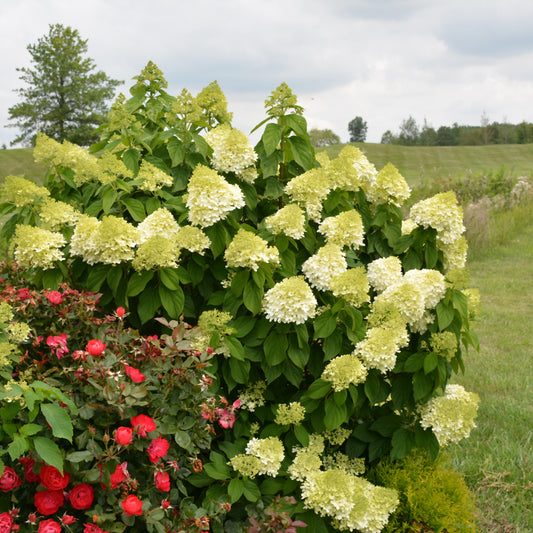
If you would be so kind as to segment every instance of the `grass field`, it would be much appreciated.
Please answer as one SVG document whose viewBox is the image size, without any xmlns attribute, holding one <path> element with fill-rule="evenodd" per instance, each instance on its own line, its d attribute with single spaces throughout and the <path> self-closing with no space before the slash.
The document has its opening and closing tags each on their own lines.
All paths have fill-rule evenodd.
<svg viewBox="0 0 533 533">
<path fill-rule="evenodd" d="M 430 147 L 415 147 L 366 143 L 354 143 L 379 170 L 389 162 L 395 165 L 412 187 L 426 180 L 433 181 L 453 176 L 465 176 L 469 173 L 496 172 L 504 168 L 505 172 L 514 176 L 525 175 L 533 175 L 533 144 L 517 145 L 456 146 Z M 345 145 L 339 144 L 325 148 L 330 157 L 335 157 Z"/>
<path fill-rule="evenodd" d="M 33 148 L 22 148 L 18 149 L 0 150 L 0 180 L 9 175 L 22 175 L 29 179 L 41 179 L 45 172 L 45 168 L 33 161 Z"/>
</svg>

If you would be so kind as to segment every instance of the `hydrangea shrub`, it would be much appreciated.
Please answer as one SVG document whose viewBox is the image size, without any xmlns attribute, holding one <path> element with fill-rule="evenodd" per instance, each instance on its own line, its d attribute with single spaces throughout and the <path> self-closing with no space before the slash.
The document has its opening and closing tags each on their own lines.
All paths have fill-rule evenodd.
<svg viewBox="0 0 533 533">
<path fill-rule="evenodd" d="M 312 149 L 302 111 L 289 87 L 282 83 L 265 102 L 267 117 L 257 128 L 265 127 L 254 149 L 244 135 L 232 127 L 226 101 L 215 81 L 194 98 L 186 89 L 176 98 L 165 92 L 166 82 L 156 66 L 150 63 L 137 79 L 129 99 L 119 96 L 101 133 L 102 140 L 89 151 L 39 135 L 34 155 L 50 167 L 43 187 L 11 177 L 2 188 L 2 213 L 12 213 L 2 232 L 15 235 L 11 241 L 15 257 L 32 272 L 35 282 L 53 288 L 64 279 L 94 292 L 103 292 L 103 304 L 125 306 L 133 326 L 151 330 L 154 317 L 184 318 L 201 326 L 196 347 L 213 349 L 214 391 L 240 406 L 237 413 L 227 411 L 227 431 L 216 438 L 204 470 L 192 477 L 199 501 L 220 500 L 231 502 L 233 526 L 248 517 L 247 504 L 267 504 L 277 495 L 297 495 L 299 517 L 317 531 L 331 527 L 371 533 L 380 531 L 399 501 L 396 491 L 367 482 L 364 472 L 382 458 L 402 459 L 419 446 L 436 458 L 440 445 L 468 435 L 473 423 L 477 398 L 448 385 L 453 373 L 464 370 L 463 357 L 468 346 L 478 346 L 470 325 L 477 293 L 467 288 L 466 249 L 462 212 L 453 193 L 439 194 L 412 206 L 406 219 L 403 207 L 410 194 L 409 186 L 391 163 L 378 171 L 355 146 L 346 146 L 334 161 Z"/>
</svg>

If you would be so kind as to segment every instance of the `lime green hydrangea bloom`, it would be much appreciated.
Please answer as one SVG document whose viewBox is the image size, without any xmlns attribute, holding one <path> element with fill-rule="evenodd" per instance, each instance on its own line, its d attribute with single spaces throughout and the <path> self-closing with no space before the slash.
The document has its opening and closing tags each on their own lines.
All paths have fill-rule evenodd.
<svg viewBox="0 0 533 533">
<path fill-rule="evenodd" d="M 246 447 L 246 453 L 258 458 L 260 462 L 260 467 L 259 474 L 272 476 L 276 476 L 280 468 L 285 455 L 283 444 L 281 440 L 277 437 L 268 437 L 264 439 L 253 438 L 249 441 Z"/>
<path fill-rule="evenodd" d="M 475 426 L 474 420 L 477 414 L 479 399 L 477 394 L 467 392 L 461 385 L 447 384 L 444 395 L 433 398 L 425 405 L 421 409 L 421 418 L 420 423 L 423 428 L 431 428 L 438 440 L 441 446 L 457 442 L 469 436 L 470 432 Z"/>
<path fill-rule="evenodd" d="M 225 335 L 231 335 L 235 330 L 227 324 L 233 319 L 230 313 L 214 309 L 202 312 L 198 320 L 198 332 L 191 342 L 193 349 L 204 352 L 210 345 L 211 339 L 215 334 L 220 340 L 219 346 L 214 352 L 223 354 L 230 357 L 230 351 L 224 339 Z"/>
<path fill-rule="evenodd" d="M 267 110 L 267 114 L 272 117 L 279 117 L 287 114 L 289 111 L 293 114 L 301 115 L 304 109 L 301 106 L 297 105 L 297 96 L 293 93 L 291 88 L 284 81 L 275 89 L 265 101 L 265 109 Z"/>
<path fill-rule="evenodd" d="M 285 187 L 285 192 L 291 199 L 291 200 L 300 204 L 305 208 L 310 219 L 318 222 L 321 218 L 322 206 L 322 202 L 324 201 L 331 189 L 329 180 L 324 169 L 323 168 L 312 169 L 291 179 Z"/>
<path fill-rule="evenodd" d="M 15 259 L 22 267 L 29 268 L 35 267 L 45 269 L 54 268 L 54 261 L 62 261 L 64 257 L 60 248 L 66 244 L 65 239 L 62 234 L 53 232 L 37 227 L 26 225 L 17 225 L 13 242 Z"/>
<path fill-rule="evenodd" d="M 178 266 L 177 262 L 179 258 L 179 248 L 176 241 L 160 235 L 155 235 L 150 237 L 142 243 L 136 251 L 135 256 L 132 261 L 132 265 L 135 270 L 139 272 L 145 270 L 153 270 L 167 267 L 174 268 Z"/>
<path fill-rule="evenodd" d="M 340 446 L 349 438 L 353 431 L 353 429 L 339 427 L 334 430 L 329 431 L 325 431 L 323 434 L 326 440 L 333 446 Z M 362 460 L 362 461 L 364 465 L 364 460 Z"/>
<path fill-rule="evenodd" d="M 306 411 L 304 406 L 297 402 L 292 402 L 287 404 L 279 404 L 277 407 L 276 414 L 274 422 L 279 425 L 298 425 L 304 420 Z"/>
<path fill-rule="evenodd" d="M 364 474 L 365 470 L 365 460 L 362 458 L 351 458 L 341 452 L 336 452 L 332 455 L 328 455 L 323 458 L 323 466 L 325 470 L 334 469 L 339 469 L 356 476 Z"/>
<path fill-rule="evenodd" d="M 257 159 L 257 155 L 245 134 L 227 124 L 223 124 L 208 131 L 205 135 L 206 141 L 213 150 L 211 161 L 213 168 L 221 172 L 233 172 L 239 177 L 247 177 L 246 181 L 257 176 L 257 174 L 251 173 L 242 174 L 247 169 L 253 166 Z"/>
<path fill-rule="evenodd" d="M 202 165 L 198 165 L 194 170 L 188 184 L 188 195 L 186 205 L 189 211 L 188 216 L 191 224 L 203 227 L 208 227 L 225 218 L 232 210 L 243 207 L 245 203 L 243 194 L 239 186 L 230 184 L 214 170 Z"/>
<path fill-rule="evenodd" d="M 11 358 L 11 354 L 16 351 L 16 346 L 8 342 L 0 342 L 0 370 L 7 366 L 12 365 L 13 361 Z"/>
<path fill-rule="evenodd" d="M 295 448 L 295 456 L 291 464 L 288 469 L 289 476 L 294 480 L 303 482 L 312 474 L 321 470 L 322 464 L 320 453 L 312 446 L 301 448 Z"/>
<path fill-rule="evenodd" d="M 278 210 L 275 214 L 270 216 L 265 219 L 265 225 L 274 235 L 282 234 L 295 239 L 301 239 L 305 233 L 305 216 L 303 212 L 297 204 L 289 204 Z"/>
<path fill-rule="evenodd" d="M 456 196 L 452 190 L 444 193 L 440 193 L 430 198 L 420 201 L 412 206 L 410 212 L 410 216 L 416 224 L 426 228 L 430 227 L 437 230 L 438 241 L 444 244 L 451 244 L 461 237 L 465 230 L 463 223 L 463 213 L 462 209 L 458 204 Z"/>
<path fill-rule="evenodd" d="M 335 296 L 343 298 L 349 304 L 357 307 L 370 301 L 370 297 L 369 293 L 370 287 L 367 276 L 366 271 L 364 267 L 350 268 L 332 277 L 329 285 L 332 292 Z"/>
<path fill-rule="evenodd" d="M 363 222 L 360 214 L 355 209 L 343 212 L 335 216 L 325 218 L 319 226 L 319 232 L 325 236 L 328 243 L 334 244 L 342 247 L 346 246 L 351 248 L 356 249 L 363 245 L 364 241 L 364 231 Z"/>
<path fill-rule="evenodd" d="M 379 258 L 371 262 L 367 266 L 367 273 L 368 281 L 377 292 L 380 293 L 384 291 L 389 287 L 394 285 L 402 280 L 403 275 L 401 262 L 399 258 L 395 256 L 391 256 L 383 258 Z"/>
<path fill-rule="evenodd" d="M 142 160 L 137 178 L 142 180 L 142 182 L 139 186 L 140 189 L 154 193 L 164 187 L 168 187 L 172 186 L 173 182 L 172 176 L 161 170 L 152 164 L 145 160 Z"/>
<path fill-rule="evenodd" d="M 401 348 L 407 345 L 409 339 L 406 327 L 383 327 L 368 328 L 365 338 L 356 345 L 354 352 L 362 361 L 367 368 L 376 369 L 384 373 L 393 369 L 396 363 L 397 355 Z"/>
<path fill-rule="evenodd" d="M 253 479 L 260 473 L 262 465 L 260 459 L 252 455 L 244 454 L 238 454 L 230 459 L 229 463 L 233 469 L 241 474 L 241 475 L 251 479 Z"/>
<path fill-rule="evenodd" d="M 279 264 L 279 250 L 275 247 L 270 247 L 265 240 L 251 232 L 241 228 L 234 237 L 225 252 L 224 256 L 227 266 L 231 268 L 249 268 L 257 272 L 260 263 L 266 263 Z"/>
<path fill-rule="evenodd" d="M 74 171 L 74 182 L 79 186 L 95 179 L 99 176 L 100 172 L 97 158 L 89 153 L 86 149 L 64 140 L 62 145 L 62 149 L 58 154 L 58 160 L 59 164 Z"/>
<path fill-rule="evenodd" d="M 410 195 L 411 191 L 406 181 L 393 164 L 389 163 L 377 173 L 375 182 L 372 186 L 365 189 L 368 200 L 372 203 L 377 204 L 391 204 L 400 207 Z"/>
<path fill-rule="evenodd" d="M 191 252 L 196 252 L 202 255 L 204 254 L 206 249 L 210 248 L 211 242 L 209 238 L 201 229 L 194 226 L 187 225 L 181 227 L 177 236 L 177 242 L 178 246 Z"/>
<path fill-rule="evenodd" d="M 31 329 L 29 325 L 23 322 L 13 322 L 7 326 L 7 331 L 10 337 L 10 342 L 16 344 L 20 344 L 25 342 L 30 338 Z"/>
<path fill-rule="evenodd" d="M 265 405 L 264 393 L 267 387 L 266 381 L 259 381 L 250 385 L 243 391 L 239 392 L 239 398 L 241 401 L 241 407 L 239 408 L 252 412 L 254 412 L 256 408 Z"/>
<path fill-rule="evenodd" d="M 424 290 L 416 284 L 407 280 L 403 280 L 390 286 L 377 296 L 374 302 L 378 302 L 378 306 L 382 302 L 389 302 L 395 305 L 404 319 L 409 325 L 421 319 L 424 313 L 426 300 Z"/>
<path fill-rule="evenodd" d="M 468 244 L 464 235 L 451 243 L 447 244 L 438 241 L 438 247 L 443 253 L 443 261 L 444 271 L 446 274 L 453 270 L 461 269 L 465 267 L 467 258 Z"/>
<path fill-rule="evenodd" d="M 305 507 L 313 510 L 321 516 L 326 516 L 331 518 L 335 527 L 341 530 L 357 530 L 363 533 L 379 533 L 388 521 L 389 516 L 399 504 L 398 493 L 394 490 L 373 485 L 365 479 L 337 468 L 322 471 L 311 472 L 302 484 L 301 489 Z"/>
<path fill-rule="evenodd" d="M 350 145 L 346 145 L 341 151 L 337 157 L 325 165 L 326 174 L 330 182 L 332 189 L 337 189 L 356 192 L 361 188 L 366 188 L 375 182 L 377 172 L 374 166 L 357 147 Z"/>
<path fill-rule="evenodd" d="M 123 162 L 116 155 L 111 152 L 105 152 L 96 160 L 100 170 L 98 176 L 98 180 L 104 185 L 114 183 L 118 178 L 129 179 L 133 179 L 133 172 L 127 168 Z"/>
<path fill-rule="evenodd" d="M 203 111 L 203 115 L 210 126 L 214 126 L 218 122 L 219 124 L 230 123 L 232 119 L 233 114 L 228 111 L 228 105 L 227 100 L 217 81 L 213 81 L 199 92 L 196 98 L 196 102 Z"/>
<path fill-rule="evenodd" d="M 202 110 L 197 101 L 185 87 L 177 97 L 172 107 L 172 111 L 188 124 L 200 121 L 202 114 Z"/>
<path fill-rule="evenodd" d="M 333 278 L 346 271 L 347 265 L 344 252 L 338 245 L 328 243 L 323 246 L 313 255 L 306 260 L 302 265 L 302 271 L 312 287 L 323 291 L 330 290 L 330 283 Z"/>
<path fill-rule="evenodd" d="M 263 310 L 268 320 L 272 322 L 291 323 L 300 324 L 315 316 L 317 302 L 311 288 L 306 282 L 302 276 L 295 276 L 286 278 L 267 291 L 263 300 Z"/>
<path fill-rule="evenodd" d="M 180 230 L 179 226 L 171 212 L 166 208 L 163 207 L 156 210 L 146 217 L 137 227 L 137 228 L 140 233 L 140 244 L 146 242 L 150 237 L 159 236 L 165 237 L 170 240 L 175 240 Z"/>
<path fill-rule="evenodd" d="M 6 324 L 10 322 L 13 318 L 13 311 L 11 305 L 10 305 L 5 301 L 0 301 L 0 324 Z"/>
<path fill-rule="evenodd" d="M 468 289 L 464 289 L 462 292 L 467 298 L 469 314 L 469 319 L 474 319 L 478 317 L 481 311 L 481 298 L 479 289 L 475 288 Z"/>
<path fill-rule="evenodd" d="M 435 308 L 445 295 L 446 289 L 446 283 L 444 277 L 439 271 L 431 269 L 413 269 L 406 272 L 403 278 L 404 281 L 409 282 L 417 286 L 422 292 L 424 300 L 424 307 L 427 309 L 431 309 Z"/>
<path fill-rule="evenodd" d="M 458 345 L 457 336 L 453 332 L 447 331 L 442 332 L 435 332 L 431 334 L 429 341 L 430 348 L 438 355 L 444 357 L 449 362 L 456 356 Z"/>
<path fill-rule="evenodd" d="M 43 222 L 43 226 L 47 229 L 56 230 L 65 225 L 74 226 L 82 214 L 67 203 L 49 198 L 44 198 L 40 206 L 39 216 Z"/>
<path fill-rule="evenodd" d="M 349 388 L 350 384 L 356 385 L 365 381 L 367 376 L 367 370 L 360 359 L 350 354 L 344 354 L 336 357 L 328 362 L 321 376 L 322 379 L 331 383 L 333 389 L 338 392 Z"/>
<path fill-rule="evenodd" d="M 40 187 L 31 181 L 21 177 L 10 175 L 5 178 L 3 183 L 0 187 L 0 193 L 1 197 L 4 202 L 13 204 L 17 207 L 24 207 L 32 204 L 40 199 L 48 197 L 50 193 L 45 187 Z"/>
<path fill-rule="evenodd" d="M 409 218 L 402 221 L 401 231 L 402 235 L 407 235 L 409 234 L 418 227 L 418 226 L 414 220 Z"/>
</svg>

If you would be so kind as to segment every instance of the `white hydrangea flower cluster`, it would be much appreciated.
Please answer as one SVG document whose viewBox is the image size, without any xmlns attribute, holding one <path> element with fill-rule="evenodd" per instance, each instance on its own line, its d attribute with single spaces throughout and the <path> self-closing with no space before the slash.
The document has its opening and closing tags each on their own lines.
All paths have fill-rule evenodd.
<svg viewBox="0 0 533 533">
<path fill-rule="evenodd" d="M 32 204 L 39 199 L 48 197 L 50 194 L 48 190 L 44 187 L 40 187 L 33 182 L 24 178 L 17 176 L 9 175 L 4 180 L 4 181 L 0 187 L 0 196 L 4 202 L 11 203 L 20 208 Z"/>
<path fill-rule="evenodd" d="M 449 244 L 439 243 L 439 248 L 443 253 L 443 263 L 445 274 L 456 269 L 461 269 L 465 267 L 467 258 L 468 245 L 465 236 L 463 235 L 453 242 Z"/>
<path fill-rule="evenodd" d="M 263 310 L 268 320 L 274 322 L 302 324 L 308 319 L 315 317 L 317 302 L 311 288 L 306 282 L 303 276 L 294 276 L 286 278 L 267 291 L 263 300 Z"/>
<path fill-rule="evenodd" d="M 15 234 L 13 240 L 15 260 L 23 267 L 28 268 L 32 268 L 36 267 L 44 269 L 49 269 L 54 267 L 54 261 L 62 261 L 64 257 L 60 248 L 66 244 L 65 239 L 61 233 L 52 232 L 48 230 L 37 227 L 26 225 L 16 225 Z"/>
<path fill-rule="evenodd" d="M 143 270 L 151 270 L 168 267 L 174 268 L 178 266 L 177 262 L 180 252 L 177 242 L 162 235 L 156 234 L 143 241 L 136 251 L 135 256 L 132 261 L 132 265 L 135 270 L 139 272 Z"/>
<path fill-rule="evenodd" d="M 364 478 L 349 473 L 342 469 L 332 468 L 324 471 L 315 471 L 310 473 L 302 484 L 301 489 L 305 507 L 312 509 L 321 516 L 327 516 L 331 518 L 335 527 L 341 530 L 357 530 L 363 533 L 379 533 L 387 523 L 389 516 L 395 509 L 399 502 L 398 494 L 396 490 L 373 485 Z"/>
<path fill-rule="evenodd" d="M 396 363 L 397 355 L 401 348 L 406 346 L 409 339 L 406 327 L 385 324 L 384 326 L 374 327 L 367 330 L 365 339 L 361 341 L 357 344 L 353 353 L 362 360 L 364 365 L 368 368 L 373 369 L 377 369 L 384 373 L 393 369 Z"/>
<path fill-rule="evenodd" d="M 353 268 L 349 268 L 343 272 L 332 277 L 329 285 L 332 292 L 335 296 L 343 298 L 348 303 L 356 307 L 370 301 L 370 287 L 366 271 L 364 267 L 357 267 Z"/>
<path fill-rule="evenodd" d="M 324 437 L 316 434 L 311 434 L 309 437 L 309 442 L 307 447 L 297 447 L 293 448 L 295 456 L 291 464 L 288 469 L 288 472 L 292 480 L 297 480 L 301 482 L 305 481 L 309 475 L 321 469 L 322 465 L 322 460 L 320 456 L 324 450 Z"/>
<path fill-rule="evenodd" d="M 402 265 L 400 259 L 396 256 L 388 256 L 390 257 L 380 258 L 373 261 L 367 265 L 367 275 L 370 285 L 379 293 L 401 281 L 403 276 L 402 269 Z"/>
<path fill-rule="evenodd" d="M 446 284 L 444 276 L 439 271 L 432 269 L 413 269 L 405 272 L 403 279 L 414 284 L 420 288 L 423 295 L 425 309 L 434 309 L 436 306 L 444 296 L 446 291 Z"/>
<path fill-rule="evenodd" d="M 154 193 L 155 192 L 166 186 L 169 187 L 173 185 L 173 177 L 146 160 L 143 160 L 140 166 L 137 178 L 143 181 L 139 186 L 140 189 Z"/>
<path fill-rule="evenodd" d="M 275 419 L 274 422 L 279 425 L 299 425 L 304 420 L 306 412 L 305 407 L 301 403 L 297 402 L 291 402 L 287 404 L 280 404 L 277 406 Z"/>
<path fill-rule="evenodd" d="M 461 385 L 447 384 L 444 395 L 433 398 L 421 409 L 421 426 L 425 428 L 431 428 L 438 440 L 441 446 L 457 442 L 464 438 L 468 437 L 471 431 L 475 426 L 474 420 L 477 414 L 479 399 L 477 394 L 467 392 Z"/>
<path fill-rule="evenodd" d="M 273 234 L 284 234 L 289 237 L 296 239 L 300 239 L 304 236 L 305 230 L 305 216 L 303 212 L 297 204 L 289 204 L 278 210 L 275 214 L 270 216 L 265 219 L 265 225 Z"/>
<path fill-rule="evenodd" d="M 253 438 L 249 441 L 246 447 L 246 454 L 256 457 L 260 462 L 258 473 L 263 475 L 276 476 L 278 472 L 285 455 L 285 453 L 282 441 L 277 437 L 268 437 L 264 439 Z"/>
<path fill-rule="evenodd" d="M 177 236 L 177 242 L 178 246 L 191 252 L 196 252 L 202 255 L 204 254 L 206 249 L 210 248 L 211 242 L 209 238 L 201 229 L 194 226 L 187 225 L 181 227 Z"/>
<path fill-rule="evenodd" d="M 244 391 L 240 392 L 239 397 L 241 401 L 241 409 L 248 410 L 246 411 L 254 412 L 257 407 L 261 407 L 265 404 L 265 400 L 263 395 L 267 387 L 266 381 L 258 381 L 248 386 Z"/>
<path fill-rule="evenodd" d="M 410 216 L 416 224 L 426 228 L 430 227 L 437 230 L 438 241 L 444 244 L 450 244 L 454 242 L 462 236 L 465 230 L 463 222 L 463 214 L 462 209 L 458 204 L 456 196 L 452 190 L 444 193 L 440 193 L 430 198 L 420 201 L 411 207 Z"/>
<path fill-rule="evenodd" d="M 405 321 L 409 324 L 413 324 L 422 318 L 425 310 L 425 299 L 423 289 L 415 283 L 402 278 L 402 280 L 390 286 L 375 298 L 374 302 L 380 303 L 383 302 L 391 302 L 400 312 Z"/>
<path fill-rule="evenodd" d="M 133 172 L 125 166 L 122 160 L 117 157 L 113 152 L 105 152 L 96 160 L 100 170 L 98 178 L 101 184 L 105 185 L 113 183 L 120 177 L 128 179 L 133 179 Z"/>
<path fill-rule="evenodd" d="M 170 240 L 176 239 L 180 228 L 173 215 L 168 209 L 163 207 L 156 210 L 146 217 L 137 227 L 140 234 L 140 238 L 139 243 L 142 244 L 152 237 L 157 236 L 165 237 Z"/>
<path fill-rule="evenodd" d="M 347 246 L 356 249 L 363 245 L 364 241 L 364 231 L 363 222 L 360 214 L 354 209 L 340 213 L 335 216 L 325 218 L 320 225 L 318 231 L 326 237 L 327 242 L 342 247 Z"/>
<path fill-rule="evenodd" d="M 347 270 L 347 264 L 344 253 L 338 245 L 327 243 L 319 249 L 317 253 L 308 258 L 302 265 L 302 271 L 309 282 L 311 286 L 319 290 L 325 291 L 330 289 L 330 282 L 336 276 Z"/>
<path fill-rule="evenodd" d="M 351 354 L 344 354 L 336 357 L 328 362 L 321 376 L 321 379 L 330 382 L 334 391 L 338 392 L 349 388 L 350 384 L 357 385 L 365 381 L 367 376 L 367 369 L 363 364 L 359 358 Z"/>
<path fill-rule="evenodd" d="M 310 219 L 319 222 L 321 218 L 322 204 L 330 191 L 330 183 L 325 170 L 321 168 L 313 169 L 291 179 L 285 187 L 285 193 L 294 201 L 304 206 Z"/>
<path fill-rule="evenodd" d="M 269 246 L 265 240 L 251 232 L 241 228 L 234 237 L 232 241 L 227 248 L 224 255 L 227 266 L 231 268 L 237 268 L 242 267 L 251 269 L 257 272 L 260 262 L 276 264 L 280 263 L 278 248 Z"/>
<path fill-rule="evenodd" d="M 253 182 L 257 174 L 252 167 L 257 159 L 257 155 L 245 134 L 227 124 L 222 124 L 208 131 L 205 135 L 206 141 L 213 150 L 211 162 L 213 167 L 218 171 L 223 172 L 232 172 L 245 181 L 249 182 Z"/>
<path fill-rule="evenodd" d="M 186 205 L 189 211 L 188 217 L 191 224 L 203 227 L 208 227 L 225 218 L 234 209 L 243 207 L 245 204 L 244 196 L 239 186 L 230 184 L 214 170 L 202 165 L 198 165 L 194 170 L 188 184 L 188 195 Z"/>
<path fill-rule="evenodd" d="M 410 218 L 402 221 L 401 231 L 402 235 L 406 235 L 410 234 L 413 230 L 417 228 L 418 226 L 414 220 Z"/>
<path fill-rule="evenodd" d="M 140 239 L 140 233 L 137 228 L 121 218 L 113 216 L 104 216 L 102 220 L 82 214 L 79 219 L 70 242 L 71 247 L 70 252 L 72 256 L 80 256 L 89 264 L 101 263 L 108 264 L 116 264 L 133 259 L 136 247 Z"/>
<path fill-rule="evenodd" d="M 371 203 L 378 204 L 392 204 L 400 207 L 410 195 L 411 191 L 406 181 L 393 164 L 389 163 L 377 173 L 375 182 L 372 186 L 365 189 L 367 198 Z"/>
<path fill-rule="evenodd" d="M 47 197 L 43 199 L 40 209 L 39 214 L 40 219 L 44 222 L 45 229 L 57 230 L 64 225 L 75 225 L 81 214 L 70 205 L 64 202 L 55 200 Z"/>
<path fill-rule="evenodd" d="M 8 333 L 10 342 L 17 344 L 21 344 L 25 342 L 30 338 L 31 332 L 31 328 L 27 323 L 23 322 L 13 322 L 7 326 L 6 330 Z"/>
<path fill-rule="evenodd" d="M 375 167 L 357 147 L 351 145 L 347 145 L 342 149 L 337 158 L 331 161 L 325 160 L 321 164 L 325 167 L 326 173 L 330 181 L 332 189 L 338 189 L 355 192 L 361 188 L 366 189 L 375 183 L 377 172 Z"/>
</svg>

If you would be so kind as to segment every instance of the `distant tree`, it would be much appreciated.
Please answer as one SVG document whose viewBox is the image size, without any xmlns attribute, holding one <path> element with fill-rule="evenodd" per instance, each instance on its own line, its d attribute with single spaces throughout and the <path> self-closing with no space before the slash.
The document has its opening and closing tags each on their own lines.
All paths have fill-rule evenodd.
<svg viewBox="0 0 533 533">
<path fill-rule="evenodd" d="M 458 141 L 455 134 L 454 129 L 448 126 L 442 126 L 438 128 L 437 132 L 436 145 L 441 146 L 451 146 L 456 145 Z"/>
<path fill-rule="evenodd" d="M 365 142 L 368 128 L 367 122 L 363 120 L 363 118 L 357 115 L 354 119 L 349 122 L 348 126 L 348 130 L 350 134 L 350 142 Z"/>
<path fill-rule="evenodd" d="M 396 139 L 390 130 L 388 130 L 382 135 L 381 140 L 381 144 L 396 144 Z"/>
<path fill-rule="evenodd" d="M 533 124 L 524 121 L 517 125 L 516 130 L 516 134 L 517 142 L 521 144 L 533 143 Z"/>
<path fill-rule="evenodd" d="M 340 137 L 333 132 L 332 130 L 328 129 L 318 129 L 314 128 L 309 131 L 309 133 L 311 144 L 315 147 L 323 147 L 331 145 L 340 143 Z"/>
<path fill-rule="evenodd" d="M 419 137 L 419 144 L 426 146 L 434 146 L 436 143 L 437 134 L 435 129 L 430 125 L 428 123 L 426 119 L 424 119 L 424 124 L 420 132 Z"/>
<path fill-rule="evenodd" d="M 400 126 L 399 143 L 403 145 L 414 145 L 418 144 L 419 138 L 419 131 L 418 126 L 415 119 L 410 115 L 408 119 L 403 120 Z"/>
<path fill-rule="evenodd" d="M 21 74 L 20 78 L 27 86 L 16 91 L 23 100 L 9 109 L 9 119 L 17 122 L 10 127 L 18 127 L 22 132 L 11 144 L 32 141 L 37 132 L 41 132 L 58 141 L 67 140 L 80 145 L 90 145 L 98 139 L 93 130 L 104 121 L 107 111 L 106 102 L 114 97 L 114 89 L 123 82 L 109 78 L 103 71 L 94 72 L 95 64 L 93 60 L 82 56 L 87 52 L 87 41 L 80 38 L 78 31 L 60 24 L 54 24 L 49 26 L 49 33 L 27 47 L 32 59 L 33 68 L 16 68 Z"/>
</svg>

